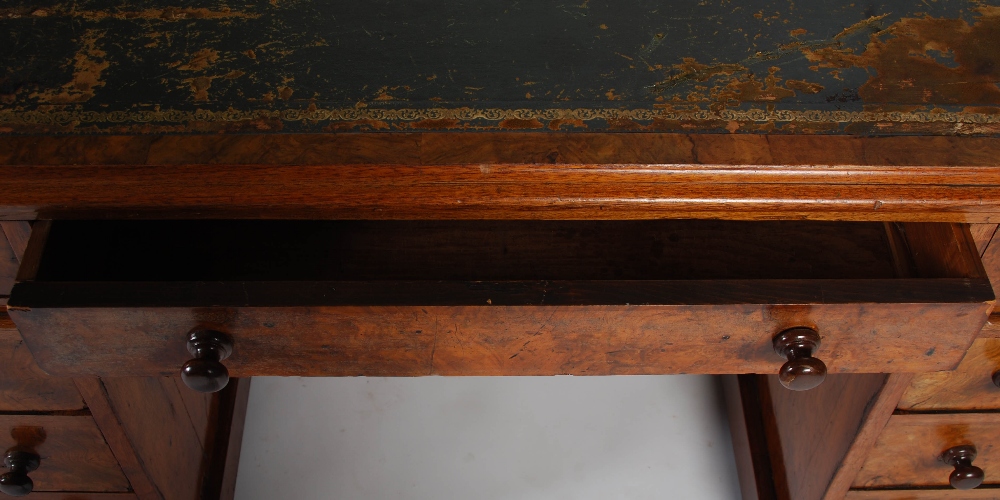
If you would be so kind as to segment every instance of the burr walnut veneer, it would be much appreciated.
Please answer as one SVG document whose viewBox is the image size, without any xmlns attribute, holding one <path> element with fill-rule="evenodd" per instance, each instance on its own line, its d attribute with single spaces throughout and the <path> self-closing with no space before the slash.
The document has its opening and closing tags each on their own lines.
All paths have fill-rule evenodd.
<svg viewBox="0 0 1000 500">
<path fill-rule="evenodd" d="M 872 488 L 855 481 L 887 424 L 915 412 L 993 412 L 982 378 L 992 347 L 973 340 L 1000 336 L 1000 321 L 986 321 L 994 299 L 986 276 L 1000 266 L 1000 245 L 990 245 L 1000 213 L 1000 139 L 988 137 L 882 137 L 612 133 L 390 133 L 363 134 L 174 136 L 0 137 L 0 220 L 38 220 L 31 242 L 20 233 L 10 243 L 26 254 L 10 311 L 38 363 L 54 374 L 175 376 L 192 355 L 184 345 L 193 329 L 221 330 L 233 339 L 232 355 L 222 362 L 234 376 L 261 374 L 325 375 L 727 373 L 775 373 L 783 362 L 770 340 L 788 327 L 818 329 L 821 343 L 814 353 L 832 373 L 824 383 L 805 393 L 785 390 L 774 376 L 740 376 L 727 386 L 744 498 L 956 498 L 994 498 L 988 489 L 954 494 L 936 486 Z M 157 448 L 130 441 L 126 413 L 116 425 L 98 423 L 138 498 L 191 498 L 191 491 L 168 493 L 158 467 L 134 458 Z M 52 388 L 52 398 L 74 402 L 82 395 L 96 419 L 141 398 L 150 388 L 106 378 Z M 0 285 L 12 286 L 18 258 L 0 247 Z M 959 367 L 954 379 L 936 372 Z"/>
<path fill-rule="evenodd" d="M 945 370 L 957 365 L 987 318 L 994 297 L 972 238 L 966 226 L 945 223 L 753 222 L 668 220 L 660 221 L 59 221 L 41 224 L 28 246 L 29 259 L 12 293 L 9 310 L 40 366 L 54 374 L 77 376 L 175 375 L 190 357 L 185 342 L 191 331 L 210 329 L 230 335 L 234 347 L 224 363 L 234 376 L 591 375 L 697 373 L 776 373 L 786 359 L 776 354 L 771 340 L 781 331 L 801 326 L 819 331 L 822 346 L 814 353 L 834 373 L 879 373 Z"/>
</svg>

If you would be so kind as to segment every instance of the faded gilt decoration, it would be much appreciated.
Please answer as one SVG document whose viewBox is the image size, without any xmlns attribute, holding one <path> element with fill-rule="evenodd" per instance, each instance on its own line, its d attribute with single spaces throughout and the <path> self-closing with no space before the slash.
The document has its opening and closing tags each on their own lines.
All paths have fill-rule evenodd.
<svg viewBox="0 0 1000 500">
<path fill-rule="evenodd" d="M 11 0 L 0 5 L 0 133 L 144 133 L 462 130 L 661 131 L 890 134 L 996 134 L 1000 129 L 1000 2 L 966 0 L 857 2 L 852 0 L 794 1 L 789 0 L 559 1 L 442 0 L 432 1 L 350 0 L 331 2 L 276 0 L 169 2 L 162 0 Z"/>
</svg>

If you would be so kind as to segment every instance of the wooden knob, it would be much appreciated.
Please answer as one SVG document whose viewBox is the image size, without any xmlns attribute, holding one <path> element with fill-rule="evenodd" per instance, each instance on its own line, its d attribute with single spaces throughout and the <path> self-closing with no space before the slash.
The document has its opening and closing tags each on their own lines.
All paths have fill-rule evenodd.
<svg viewBox="0 0 1000 500">
<path fill-rule="evenodd" d="M 953 488 L 961 490 L 966 490 L 975 488 L 981 485 L 984 479 L 984 471 L 980 468 L 972 465 L 972 461 L 977 457 L 977 451 L 975 447 L 971 445 L 963 445 L 950 448 L 942 454 L 942 459 L 945 463 L 954 467 L 953 471 L 949 477 L 949 482 Z"/>
<path fill-rule="evenodd" d="M 993 382 L 995 386 L 1000 387 L 1000 371 L 999 371 L 992 373 L 992 382 Z"/>
<path fill-rule="evenodd" d="M 814 388 L 824 381 L 827 373 L 827 367 L 822 361 L 812 356 L 813 351 L 820 347 L 820 335 L 812 328 L 798 327 L 783 331 L 774 338 L 773 345 L 775 352 L 788 360 L 779 370 L 779 379 L 782 385 L 789 389 L 799 391 L 808 390 Z"/>
<path fill-rule="evenodd" d="M 33 489 L 33 482 L 27 474 L 32 471 L 36 470 L 40 464 L 40 457 L 36 454 L 30 452 L 14 450 L 10 450 L 5 454 L 4 465 L 10 470 L 0 476 L 0 491 L 11 496 L 27 496 Z"/>
<path fill-rule="evenodd" d="M 190 333 L 188 337 L 187 349 L 195 357 L 184 364 L 181 373 L 182 380 L 190 388 L 200 392 L 207 393 L 217 392 L 222 389 L 228 384 L 229 378 L 228 370 L 220 361 L 229 357 L 233 349 L 232 339 L 224 333 L 212 330 L 198 330 Z"/>
</svg>

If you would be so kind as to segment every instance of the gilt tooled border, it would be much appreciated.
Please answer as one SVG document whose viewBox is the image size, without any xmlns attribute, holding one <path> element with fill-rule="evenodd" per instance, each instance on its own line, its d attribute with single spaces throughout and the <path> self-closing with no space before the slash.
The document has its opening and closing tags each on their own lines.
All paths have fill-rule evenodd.
<svg viewBox="0 0 1000 500">
<path fill-rule="evenodd" d="M 630 120 L 639 122 L 668 121 L 800 122 L 817 123 L 871 123 L 884 122 L 990 124 L 1000 123 L 1000 114 L 943 111 L 885 112 L 874 111 L 770 110 L 759 109 L 710 111 L 670 111 L 651 109 L 599 109 L 595 108 L 553 109 L 463 108 L 402 108 L 392 109 L 370 108 L 324 108 L 271 110 L 267 109 L 247 110 L 174 110 L 103 111 L 69 110 L 0 110 L 0 124 L 12 125 L 19 124 L 42 125 L 157 123 L 220 122 L 235 122 L 266 119 L 279 119 L 286 122 L 351 122 L 355 121 L 416 122 L 427 120 L 490 121 L 517 120 L 568 120 L 593 121 Z"/>
</svg>

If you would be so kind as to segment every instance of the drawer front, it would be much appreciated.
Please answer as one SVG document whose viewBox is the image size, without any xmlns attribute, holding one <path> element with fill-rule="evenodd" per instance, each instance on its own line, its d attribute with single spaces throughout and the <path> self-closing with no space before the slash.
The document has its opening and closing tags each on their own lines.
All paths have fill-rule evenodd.
<svg viewBox="0 0 1000 500">
<path fill-rule="evenodd" d="M 76 491 L 81 492 L 129 492 L 129 484 L 91 416 L 0 415 L 0 443 L 5 451 L 15 447 L 36 453 L 40 458 L 40 468 L 28 474 L 34 483 L 34 490 L 40 492 Z"/>
<path fill-rule="evenodd" d="M 993 381 L 993 375 L 1000 370 L 1000 338 L 981 338 L 976 340 L 956 370 L 951 372 L 918 373 L 898 404 L 898 409 L 917 411 L 953 410 L 1000 410 L 1000 389 Z"/>
<path fill-rule="evenodd" d="M 11 294 L 10 313 L 40 365 L 51 373 L 63 375 L 144 376 L 174 374 L 190 358 L 185 337 L 195 329 L 220 330 L 236 343 L 227 364 L 232 375 L 352 376 L 733 373 L 775 373 L 786 360 L 775 353 L 773 338 L 787 328 L 802 327 L 817 329 L 822 341 L 814 354 L 834 373 L 916 372 L 954 369 L 985 322 L 995 299 L 968 227 L 950 224 L 816 224 L 798 221 L 735 223 L 712 221 L 599 222 L 595 221 L 177 221 L 167 224 L 121 221 L 58 221 L 36 225 L 19 280 Z M 799 369 L 810 348 L 787 351 Z"/>
<path fill-rule="evenodd" d="M 7 412 L 72 410 L 83 409 L 85 405 L 72 379 L 49 376 L 40 369 L 17 331 L 0 329 L 0 411 Z"/>
<path fill-rule="evenodd" d="M 933 414 L 893 415 L 874 446 L 853 484 L 852 488 L 870 488 L 949 487 L 949 476 L 954 469 L 941 460 L 942 453 L 952 447 L 971 444 L 977 448 L 978 455 L 972 464 L 982 469 L 985 474 L 984 485 L 1000 485 L 1000 413 L 966 413 L 962 414 Z"/>
<path fill-rule="evenodd" d="M 51 373 L 66 375 L 136 376 L 175 375 L 191 356 L 184 345 L 189 331 L 206 327 L 230 334 L 234 342 L 233 355 L 224 361 L 233 376 L 275 375 L 279 376 L 580 375 L 698 373 L 776 373 L 785 360 L 774 352 L 772 337 L 788 327 L 811 326 L 822 334 L 822 344 L 814 355 L 828 364 L 830 372 L 908 372 L 954 368 L 982 324 L 990 304 L 845 304 L 785 305 L 751 304 L 649 306 L 458 306 L 159 308 L 23 308 L 12 313 L 40 365 Z"/>
</svg>

